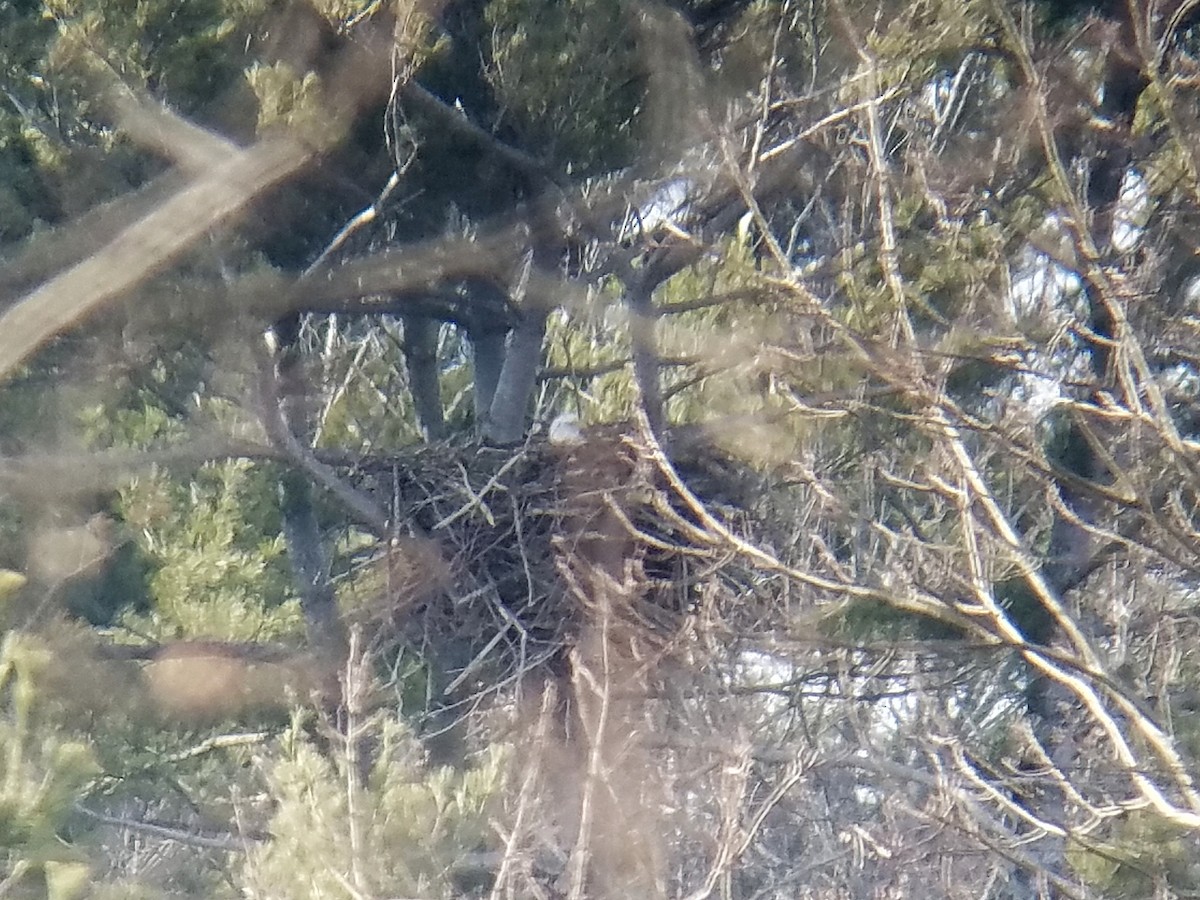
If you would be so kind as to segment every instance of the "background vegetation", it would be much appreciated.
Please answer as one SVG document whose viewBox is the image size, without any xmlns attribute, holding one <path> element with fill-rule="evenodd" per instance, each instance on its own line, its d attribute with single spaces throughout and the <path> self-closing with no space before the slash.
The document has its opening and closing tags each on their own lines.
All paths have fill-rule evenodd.
<svg viewBox="0 0 1200 900">
<path fill-rule="evenodd" d="M 1196 223 L 1200 213 L 1200 6 L 1189 0 L 1009 3 L 1002 0 L 104 0 L 0 0 L 0 898 L 545 898 L 1186 897 L 1199 893 L 1200 359 Z"/>
</svg>

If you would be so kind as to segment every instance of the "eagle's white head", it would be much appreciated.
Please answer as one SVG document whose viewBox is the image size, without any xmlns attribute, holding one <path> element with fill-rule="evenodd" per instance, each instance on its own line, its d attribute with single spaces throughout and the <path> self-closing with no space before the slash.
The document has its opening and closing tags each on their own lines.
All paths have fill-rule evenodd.
<svg viewBox="0 0 1200 900">
<path fill-rule="evenodd" d="M 548 430 L 548 438 L 550 443 L 556 446 L 576 446 L 584 443 L 584 437 L 579 422 L 578 416 L 572 412 L 562 412 L 553 419 Z"/>
</svg>

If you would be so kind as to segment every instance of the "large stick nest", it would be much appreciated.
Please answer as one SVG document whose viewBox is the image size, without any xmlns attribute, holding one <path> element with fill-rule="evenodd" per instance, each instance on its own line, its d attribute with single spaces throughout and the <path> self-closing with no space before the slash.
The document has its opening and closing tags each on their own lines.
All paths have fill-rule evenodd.
<svg viewBox="0 0 1200 900">
<path fill-rule="evenodd" d="M 535 440 L 516 450 L 428 445 L 391 461 L 375 460 L 362 467 L 363 486 L 393 509 L 395 521 L 412 523 L 413 534 L 394 538 L 388 551 L 376 559 L 370 598 L 357 612 L 379 639 L 419 643 L 464 688 L 498 687 L 541 665 L 556 671 L 598 612 L 614 615 L 638 653 L 666 653 L 689 637 L 765 613 L 747 600 L 758 577 L 720 536 L 705 528 L 696 503 L 733 533 L 751 540 L 756 529 L 750 510 L 756 477 L 707 445 L 674 448 L 670 465 L 633 430 L 612 426 L 589 430 L 584 442 L 566 447 Z"/>
</svg>

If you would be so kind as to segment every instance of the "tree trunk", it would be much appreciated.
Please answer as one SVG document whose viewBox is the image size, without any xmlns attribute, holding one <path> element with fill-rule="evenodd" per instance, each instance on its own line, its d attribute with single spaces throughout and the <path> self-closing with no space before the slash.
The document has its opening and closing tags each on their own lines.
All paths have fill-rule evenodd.
<svg viewBox="0 0 1200 900">
<path fill-rule="evenodd" d="M 445 435 L 445 427 L 438 369 L 437 350 L 439 323 L 429 318 L 416 316 L 404 316 L 403 321 L 404 336 L 403 344 L 406 369 L 418 426 L 426 442 L 441 440 Z"/>
<path fill-rule="evenodd" d="M 656 324 L 652 298 L 652 288 L 645 277 L 641 277 L 629 288 L 627 300 L 631 315 L 631 337 L 635 379 L 639 389 L 641 404 L 651 430 L 656 436 L 661 436 L 665 422 L 662 391 L 659 378 L 660 369 L 655 330 Z"/>
<path fill-rule="evenodd" d="M 327 673 L 327 702 L 337 702 L 335 680 L 347 654 L 347 637 L 329 577 L 328 565 L 313 504 L 311 484 L 305 472 L 290 468 L 280 477 L 279 488 L 281 522 L 291 567 L 300 598 L 310 645 Z M 309 416 L 305 405 L 306 395 L 298 342 L 300 326 L 298 317 L 290 317 L 273 328 L 277 345 L 273 363 L 263 375 L 271 381 L 262 402 L 278 406 L 277 426 L 287 429 L 304 441 L 310 430 Z M 264 414 L 269 417 L 273 414 L 268 409 Z"/>
<path fill-rule="evenodd" d="M 1100 115 L 1117 125 L 1105 146 L 1093 148 L 1086 200 L 1092 219 L 1089 237 L 1103 257 L 1112 255 L 1114 217 L 1132 156 L 1128 139 L 1138 100 L 1147 83 L 1138 65 L 1121 52 L 1110 52 L 1106 55 Z M 1050 589 L 1060 597 L 1082 583 L 1096 552 L 1095 539 L 1089 528 L 1096 518 L 1095 502 L 1086 493 L 1060 481 L 1058 491 L 1070 515 L 1055 513 L 1043 574 Z M 1080 719 L 1079 702 L 1066 687 L 1043 676 L 1035 676 L 1028 687 L 1027 700 L 1035 735 L 1051 761 L 1063 772 L 1078 768 L 1079 743 L 1075 735 Z M 1094 380 L 1102 390 L 1110 380 L 1110 361 L 1114 324 L 1099 285 L 1086 284 L 1090 328 L 1095 337 L 1086 338 Z M 1092 482 L 1107 478 L 1107 471 L 1083 422 L 1072 421 L 1057 455 L 1059 464 L 1079 478 Z M 1031 847 L 1030 856 L 1047 872 L 1066 877 L 1070 875 L 1065 839 L 1048 835 Z M 1028 798 L 1036 813 L 1047 821 L 1066 822 L 1068 798 L 1054 786 Z M 1060 896 L 1043 875 L 1021 870 L 1015 880 L 1016 896 L 1034 898 Z M 1121 41 L 1131 52 L 1134 44 L 1130 22 L 1123 23 Z M 1053 643 L 1056 631 L 1047 610 L 1045 643 Z M 1078 145 L 1088 153 L 1089 135 L 1081 135 Z"/>
<path fill-rule="evenodd" d="M 476 328 L 470 332 L 473 355 L 474 383 L 474 407 L 477 429 L 481 434 L 485 431 L 492 404 L 505 360 L 506 338 L 507 331 Z"/>
<path fill-rule="evenodd" d="M 504 362 L 484 427 L 484 437 L 490 443 L 502 446 L 517 444 L 524 438 L 528 411 L 542 357 L 542 348 L 546 324 L 546 312 L 539 310 L 525 312 L 508 336 Z"/>
</svg>

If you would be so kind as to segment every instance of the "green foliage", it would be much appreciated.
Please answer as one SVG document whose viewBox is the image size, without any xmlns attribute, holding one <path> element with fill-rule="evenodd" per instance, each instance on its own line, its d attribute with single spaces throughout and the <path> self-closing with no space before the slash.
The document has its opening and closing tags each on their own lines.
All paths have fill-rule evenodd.
<svg viewBox="0 0 1200 900">
<path fill-rule="evenodd" d="M 919 86 L 941 67 L 956 64 L 964 50 L 983 40 L 989 27 L 990 13 L 986 0 L 922 0 L 902 4 L 895 15 L 887 20 L 885 26 L 868 34 L 865 39 L 879 62 L 879 86 L 884 89 L 905 83 Z"/>
<path fill-rule="evenodd" d="M 302 629 L 299 608 L 293 597 L 274 498 L 275 470 L 239 460 L 205 466 L 191 482 L 179 482 L 161 475 L 134 480 L 120 492 L 118 511 L 139 533 L 138 539 L 157 567 L 152 578 L 152 609 L 146 614 L 131 612 L 126 622 L 138 631 L 163 637 L 194 636 L 243 640 L 267 640 L 295 636 Z"/>
<path fill-rule="evenodd" d="M 276 806 L 270 825 L 273 840 L 248 856 L 245 872 L 246 896 L 261 900 L 307 896 L 388 896 L 455 897 L 454 868 L 463 857 L 485 845 L 490 835 L 488 816 L 502 783 L 502 753 L 492 752 L 467 771 L 426 768 L 418 742 L 402 726 L 390 721 L 380 730 L 378 761 L 365 785 L 358 787 L 343 769 L 345 758 L 333 763 L 293 729 L 284 757 L 274 766 L 269 779 Z"/>
<path fill-rule="evenodd" d="M 901 243 L 901 270 L 913 287 L 921 305 L 944 319 L 952 319 L 972 311 L 975 298 L 993 294 L 990 289 L 1001 275 L 1004 259 L 1002 255 L 1005 229 L 994 222 L 977 221 L 959 228 L 943 229 L 936 226 L 922 205 L 921 212 L 913 215 L 910 221 L 902 225 L 905 235 Z"/>
<path fill-rule="evenodd" d="M 124 609 L 125 624 L 141 634 L 162 638 L 201 637 L 248 640 L 294 637 L 302 626 L 282 542 L 276 487 L 277 468 L 244 460 L 210 463 L 186 481 L 162 471 L 150 471 L 123 484 L 111 502 L 112 512 L 126 524 L 126 540 L 108 562 L 104 583 L 91 586 L 101 594 L 87 605 L 105 620 Z M 182 345 L 163 349 L 137 375 L 115 381 L 98 401 L 83 391 L 77 406 L 64 397 L 64 412 L 76 407 L 83 437 L 91 447 L 152 449 L 179 444 L 199 424 L 210 423 L 224 431 L 234 432 L 244 424 L 239 409 L 212 391 L 205 378 L 210 364 L 201 347 Z"/>
<path fill-rule="evenodd" d="M 576 372 L 596 372 L 568 379 L 566 383 L 568 395 L 567 407 L 578 411 L 581 421 L 587 424 L 627 421 L 635 408 L 637 393 L 631 369 L 622 363 L 630 358 L 631 349 L 626 313 L 608 298 L 601 298 L 588 314 L 556 312 L 547 321 L 546 360 L 548 366 Z"/>
<path fill-rule="evenodd" d="M 99 771 L 92 750 L 82 743 L 58 737 L 40 715 L 40 690 L 44 674 L 54 661 L 45 646 L 34 639 L 7 632 L 0 644 L 0 850 L 3 855 L 6 891 L 19 884 L 26 892 L 21 896 L 66 900 L 81 896 L 89 871 L 80 853 L 61 838 L 80 795 Z"/>
<path fill-rule="evenodd" d="M 762 374 L 775 363 L 769 348 L 780 336 L 782 324 L 773 305 L 760 299 L 769 294 L 749 244 L 737 236 L 725 240 L 721 253 L 678 274 L 660 289 L 658 301 L 664 307 L 692 302 L 705 297 L 722 297 L 722 301 L 661 318 L 657 324 L 657 339 L 661 356 L 695 362 L 675 369 L 663 378 L 669 420 L 679 423 L 698 423 L 733 415 L 746 418 L 771 411 L 777 405 Z M 775 428 L 759 433 L 743 425 L 721 445 L 733 455 L 768 464 L 789 454 L 794 449 L 793 436 Z"/>
<path fill-rule="evenodd" d="M 802 83 L 812 78 L 827 65 L 830 58 L 848 51 L 837 42 L 820 53 L 817 43 L 823 39 L 818 18 L 814 16 L 792 14 L 792 10 L 775 0 L 756 0 L 749 4 L 737 20 L 721 53 L 713 86 L 732 102 L 745 103 L 747 98 L 761 91 L 763 80 L 772 68 L 777 78 Z"/>
<path fill-rule="evenodd" d="M 979 301 L 993 296 L 998 280 L 1006 276 L 1005 250 L 1011 225 L 982 219 L 966 224 L 945 225 L 938 222 L 919 193 L 920 185 L 912 184 L 913 193 L 896 198 L 893 221 L 897 236 L 896 262 L 903 289 L 903 303 L 914 323 L 925 328 L 942 326 L 961 317 L 980 316 Z M 880 335 L 893 326 L 896 314 L 897 299 L 885 279 L 881 248 L 862 244 L 844 253 L 838 284 L 849 303 L 838 314 L 849 327 L 868 335 Z M 985 310 L 990 320 L 994 311 Z"/>
<path fill-rule="evenodd" d="M 960 628 L 933 614 L 927 615 L 880 600 L 862 599 L 848 602 L 838 614 L 823 621 L 823 633 L 846 640 L 855 641 L 869 640 L 900 641 L 912 640 L 921 641 L 962 640 L 965 636 Z"/>
<path fill-rule="evenodd" d="M 1191 896 L 1200 888 L 1194 863 L 1194 845 L 1185 831 L 1147 810 L 1137 810 L 1115 821 L 1108 841 L 1073 844 L 1068 851 L 1068 860 L 1080 877 L 1094 889 L 1115 900 L 1130 900 L 1163 894 L 1167 888 L 1173 896 Z"/>
<path fill-rule="evenodd" d="M 50 59 L 64 70 L 84 64 L 87 51 L 99 53 L 125 80 L 163 92 L 180 109 L 192 115 L 209 105 L 238 78 L 245 63 L 247 36 L 254 33 L 269 5 L 267 0 L 199 0 L 182 5 L 168 0 L 46 0 L 47 11 L 58 23 L 59 35 Z"/>
<path fill-rule="evenodd" d="M 54 217 L 55 206 L 48 195 L 47 186 L 40 174 L 35 162 L 39 134 L 25 126 L 12 114 L 0 113 L 0 247 L 29 235 L 38 221 Z"/>
<path fill-rule="evenodd" d="M 53 25 L 40 15 L 40 2 L 25 1 L 0 4 L 0 80 L 4 85 L 7 101 L 0 106 L 0 246 L 26 236 L 38 221 L 54 217 L 55 205 L 37 168 L 35 145 L 45 137 L 37 116 L 38 103 L 45 97 L 47 86 L 41 72 L 40 58 L 53 33 Z"/>
<path fill-rule="evenodd" d="M 272 127 L 289 126 L 311 131 L 326 114 L 323 107 L 319 77 L 313 72 L 298 74 L 283 62 L 267 66 L 255 63 L 246 72 L 246 77 L 258 101 L 258 117 L 257 130 L 261 132 Z"/>
<path fill-rule="evenodd" d="M 330 340 L 341 340 L 337 353 L 329 354 L 326 365 L 327 397 L 318 415 L 316 428 L 318 445 L 380 452 L 410 446 L 418 442 L 421 436 L 416 424 L 402 354 L 402 337 L 397 323 L 389 321 L 375 327 L 325 336 Z M 454 409 L 454 399 L 469 383 L 469 374 L 463 366 L 457 366 L 440 378 L 448 424 L 464 411 Z M 439 351 L 439 357 L 461 353 L 460 346 Z"/>
<path fill-rule="evenodd" d="M 0 70 L 7 85 L 13 86 L 34 84 L 38 78 L 38 66 L 46 44 L 53 34 L 53 25 L 43 14 L 43 4 L 38 0 L 12 0 L 0 6 Z"/>
<path fill-rule="evenodd" d="M 512 126 L 521 134 L 523 146 L 538 148 L 564 170 L 582 175 L 626 165 L 633 146 L 633 122 L 641 95 L 639 50 L 631 23 L 636 7 L 624 0 L 495 0 L 487 5 L 486 18 L 493 31 L 488 78 L 503 106 L 509 110 Z"/>
<path fill-rule="evenodd" d="M 372 10 L 378 8 L 377 0 L 314 0 L 313 6 L 331 23 L 347 22 L 365 14 L 369 14 Z"/>
<path fill-rule="evenodd" d="M 181 4 L 165 0 L 48 0 L 41 2 L 4 3 L 0 8 L 0 69 L 8 102 L 0 106 L 0 244 L 26 236 L 41 222 L 53 222 L 111 196 L 143 178 L 151 164 L 141 153 L 122 145 L 111 130 L 99 96 L 116 77 L 157 94 L 191 115 L 201 114 L 237 83 L 247 60 L 248 37 L 260 23 L 268 0 L 202 0 Z"/>
</svg>

